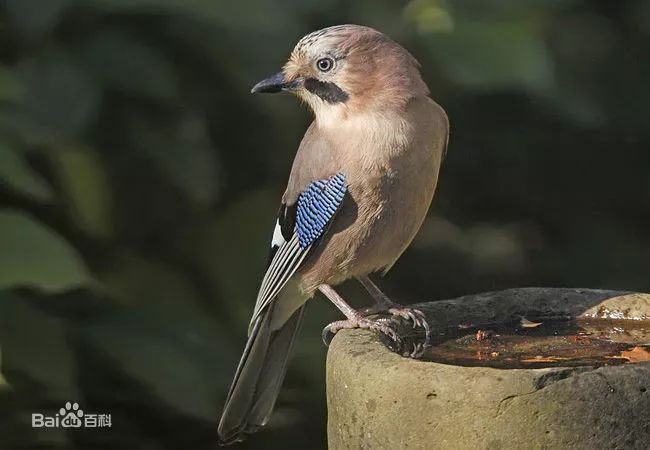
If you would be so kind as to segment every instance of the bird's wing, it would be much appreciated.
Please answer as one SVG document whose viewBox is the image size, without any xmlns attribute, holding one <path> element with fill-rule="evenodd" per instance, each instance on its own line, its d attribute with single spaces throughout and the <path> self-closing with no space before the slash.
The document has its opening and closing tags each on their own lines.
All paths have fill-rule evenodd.
<svg viewBox="0 0 650 450">
<path fill-rule="evenodd" d="M 259 291 L 253 315 L 250 324 L 251 328 L 263 311 L 272 301 L 304 261 L 310 250 L 324 234 L 340 206 L 347 190 L 345 175 L 340 172 L 327 179 L 313 181 L 298 197 L 297 202 L 292 205 L 283 204 L 280 209 L 277 222 L 272 239 L 270 261 Z"/>
</svg>

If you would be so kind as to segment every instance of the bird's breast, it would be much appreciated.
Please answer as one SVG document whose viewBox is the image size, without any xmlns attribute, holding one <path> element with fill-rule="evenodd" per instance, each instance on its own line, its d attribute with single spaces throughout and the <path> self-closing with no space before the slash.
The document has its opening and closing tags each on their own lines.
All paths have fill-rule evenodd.
<svg viewBox="0 0 650 450">
<path fill-rule="evenodd" d="M 350 277 L 371 273 L 392 265 L 412 240 L 426 215 L 436 184 L 437 172 L 433 167 L 381 164 L 376 164 L 361 170 L 347 171 L 346 176 L 348 183 L 348 191 L 341 207 L 327 234 L 305 267 L 303 279 L 306 291 L 324 283 L 336 284 Z"/>
<path fill-rule="evenodd" d="M 439 119 L 429 99 L 412 103 L 409 116 L 387 119 L 373 117 L 360 119 L 352 126 L 348 123 L 334 132 L 322 130 L 321 138 L 327 141 L 333 166 L 330 170 L 342 172 L 346 176 L 347 194 L 330 228 L 302 271 L 302 285 L 304 290 L 314 289 L 321 283 L 336 284 L 350 277 L 366 274 L 392 266 L 414 238 L 426 215 L 434 194 L 447 135 L 446 120 Z"/>
</svg>

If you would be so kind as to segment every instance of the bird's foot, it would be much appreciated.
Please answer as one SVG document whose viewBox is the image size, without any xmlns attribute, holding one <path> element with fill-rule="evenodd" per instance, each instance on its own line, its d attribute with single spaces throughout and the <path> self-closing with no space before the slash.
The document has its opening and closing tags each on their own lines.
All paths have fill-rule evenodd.
<svg viewBox="0 0 650 450">
<path fill-rule="evenodd" d="M 386 299 L 380 303 L 362 310 L 362 314 L 366 316 L 384 313 L 390 314 L 392 318 L 379 318 L 374 320 L 382 321 L 387 323 L 395 320 L 395 318 L 401 318 L 411 323 L 414 329 L 419 327 L 425 331 L 424 342 L 405 343 L 397 347 L 396 351 L 404 356 L 408 356 L 412 358 L 418 359 L 423 356 L 424 352 L 430 342 L 430 328 L 425 315 L 421 310 L 404 306 Z M 408 349 L 412 343 L 412 350 Z"/>
<path fill-rule="evenodd" d="M 386 311 L 394 317 L 399 317 L 404 319 L 413 323 L 413 328 L 421 327 L 425 332 L 425 337 L 424 342 L 413 344 L 413 349 L 410 353 L 407 349 L 403 353 L 404 356 L 409 356 L 416 359 L 420 358 L 424 353 L 425 348 L 429 345 L 430 339 L 430 327 L 423 312 L 418 309 L 410 308 L 399 305 L 395 305 Z"/>
<path fill-rule="evenodd" d="M 351 319 L 332 322 L 323 329 L 322 336 L 324 343 L 328 346 L 328 338 L 330 334 L 333 335 L 342 329 L 351 329 L 358 328 L 378 331 L 386 335 L 396 343 L 401 344 L 401 339 L 398 335 L 395 330 L 390 324 L 390 322 L 382 319 L 371 319 L 360 315 Z"/>
<path fill-rule="evenodd" d="M 402 353 L 403 356 L 407 356 L 416 359 L 420 359 L 424 354 L 427 347 L 427 343 L 419 342 L 413 344 L 413 350 L 409 352 L 410 351 L 406 350 Z"/>
<path fill-rule="evenodd" d="M 367 316 L 386 312 L 395 317 L 400 317 L 412 322 L 413 328 L 420 327 L 424 329 L 428 338 L 430 332 L 430 328 L 425 315 L 421 310 L 408 307 L 392 302 L 385 304 L 377 304 L 372 307 L 366 308 L 362 312 L 364 316 Z"/>
<path fill-rule="evenodd" d="M 394 316 L 401 317 L 407 320 L 410 320 L 413 324 L 413 328 L 420 327 L 424 328 L 428 334 L 429 330 L 429 326 L 427 322 L 425 314 L 421 310 L 402 306 L 401 305 L 397 305 L 388 309 L 387 312 Z"/>
</svg>

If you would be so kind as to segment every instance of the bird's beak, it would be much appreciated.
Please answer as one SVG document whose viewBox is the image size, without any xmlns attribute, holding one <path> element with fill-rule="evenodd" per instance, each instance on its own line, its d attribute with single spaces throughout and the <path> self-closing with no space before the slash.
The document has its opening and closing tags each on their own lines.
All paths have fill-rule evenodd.
<svg viewBox="0 0 650 450">
<path fill-rule="evenodd" d="M 282 72 L 279 72 L 259 82 L 251 89 L 251 93 L 273 93 L 291 91 L 298 89 L 302 84 L 302 79 L 298 78 L 287 82 Z"/>
</svg>

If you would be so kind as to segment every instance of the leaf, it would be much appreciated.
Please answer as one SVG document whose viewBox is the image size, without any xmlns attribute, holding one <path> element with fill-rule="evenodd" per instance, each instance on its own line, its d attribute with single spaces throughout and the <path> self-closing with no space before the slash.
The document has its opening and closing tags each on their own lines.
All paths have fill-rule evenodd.
<svg viewBox="0 0 650 450">
<path fill-rule="evenodd" d="M 13 28 L 22 35 L 31 36 L 44 33 L 52 29 L 58 22 L 64 10 L 69 4 L 71 0 L 4 0 L 4 4 L 10 20 L 13 24 Z"/>
<path fill-rule="evenodd" d="M 76 363 L 68 342 L 65 321 L 52 317 L 33 305 L 31 301 L 9 291 L 0 291 L 0 341 L 2 345 L 2 371 L 15 389 L 29 389 L 43 399 L 67 400 L 80 397 L 77 388 Z"/>
<path fill-rule="evenodd" d="M 0 347 L 0 392 L 10 387 L 6 379 L 3 375 L 2 370 L 2 347 Z"/>
<path fill-rule="evenodd" d="M 0 101 L 14 101 L 20 99 L 24 93 L 22 86 L 18 78 L 13 71 L 1 65 L 0 66 Z"/>
<path fill-rule="evenodd" d="M 161 124 L 153 122 L 150 118 L 134 116 L 130 122 L 132 138 L 142 153 L 150 157 L 157 165 L 160 170 L 197 205 L 205 207 L 210 205 L 217 199 L 219 191 L 219 166 L 218 155 L 210 139 L 205 118 L 199 114 L 188 110 L 170 126 L 165 126 L 161 128 Z"/>
<path fill-rule="evenodd" d="M 88 41 L 84 50 L 84 57 L 90 67 L 99 79 L 102 79 L 106 86 L 135 95 L 167 100 L 175 99 L 178 95 L 174 68 L 159 50 L 123 32 L 105 32 Z"/>
<path fill-rule="evenodd" d="M 489 339 L 494 336 L 494 332 L 491 330 L 478 330 L 474 338 L 478 341 L 484 341 Z"/>
<path fill-rule="evenodd" d="M 12 147 L 8 144 L 0 141 L 0 182 L 6 183 L 9 187 L 21 193 L 26 194 L 42 202 L 49 202 L 54 198 L 54 194 L 50 185 L 36 172 L 28 165 L 23 156 L 17 149 Z"/>
<path fill-rule="evenodd" d="M 74 223 L 91 236 L 105 238 L 111 236 L 114 229 L 113 225 L 113 200 L 110 182 L 102 160 L 98 156 L 96 152 L 86 148 L 68 146 L 70 147 L 57 147 L 57 151 L 51 154 L 54 169 L 57 175 L 58 181 L 62 188 L 64 199 L 68 213 Z"/>
<path fill-rule="evenodd" d="M 173 266 L 157 260 L 145 257 L 134 252 L 121 251 L 114 254 L 109 261 L 108 268 L 97 275 L 101 288 L 109 297 L 127 304 L 140 303 L 154 297 L 159 304 L 173 304 L 177 302 L 195 304 L 200 304 L 200 295 L 196 288 L 184 273 Z"/>
<path fill-rule="evenodd" d="M 300 11 L 297 7 L 289 8 L 278 8 L 274 2 L 228 2 L 222 1 L 217 3 L 213 0 L 75 0 L 76 3 L 85 7 L 94 7 L 101 11 L 108 11 L 112 13 L 138 13 L 142 14 L 178 16 L 191 19 L 198 22 L 213 24 L 240 32 L 249 31 L 254 32 L 262 28 L 269 28 L 274 27 L 281 29 L 281 24 L 292 24 L 292 19 L 297 20 L 296 15 Z"/>
<path fill-rule="evenodd" d="M 523 317 L 522 317 L 520 321 L 520 326 L 523 328 L 534 328 L 538 327 L 544 323 L 540 322 L 533 322 Z"/>
<path fill-rule="evenodd" d="M 31 141 L 49 140 L 81 132 L 95 117 L 98 111 L 100 99 L 100 92 L 95 81 L 84 68 L 63 52 L 49 52 L 42 56 L 21 61 L 16 68 L 16 74 L 24 84 L 25 96 L 14 112 L 18 117 L 13 119 Z"/>
<path fill-rule="evenodd" d="M 5 210 L 0 213 L 0 287 L 25 286 L 33 286 L 47 291 L 54 292 L 89 284 L 91 280 L 90 276 L 85 266 L 74 249 L 69 246 L 61 237 L 22 213 L 15 211 Z"/>
<path fill-rule="evenodd" d="M 207 278 L 213 285 L 214 290 L 221 293 L 228 301 L 224 303 L 224 308 L 232 308 L 230 312 L 245 324 L 249 322 L 251 310 L 250 301 L 255 298 L 264 270 L 264 266 L 268 252 L 270 235 L 275 219 L 277 200 L 275 192 L 260 190 L 248 193 L 222 210 L 218 216 L 187 231 L 181 240 L 185 257 L 194 261 Z"/>
<path fill-rule="evenodd" d="M 543 356 L 539 355 L 534 358 L 521 359 L 520 361 L 526 363 L 552 363 L 561 361 L 570 360 L 571 358 L 555 356 Z"/>
<path fill-rule="evenodd" d="M 545 95 L 555 86 L 551 55 L 545 45 L 541 29 L 531 20 L 520 18 L 512 20 L 490 21 L 464 17 L 459 17 L 455 22 L 455 28 L 453 33 L 431 35 L 427 42 L 449 77 L 455 81 L 473 88 L 487 90 L 510 88 L 522 88 Z"/>
<path fill-rule="evenodd" d="M 454 28 L 453 20 L 448 10 L 445 6 L 444 2 L 427 0 L 412 0 L 407 6 L 404 11 L 405 16 L 416 23 L 419 31 L 422 33 L 435 32 L 449 32 Z"/>
<path fill-rule="evenodd" d="M 624 358 L 633 363 L 643 362 L 650 361 L 650 352 L 647 347 L 636 346 L 629 350 L 623 351 L 620 353 L 620 357 Z"/>
<path fill-rule="evenodd" d="M 99 355 L 106 355 L 111 362 L 110 366 L 121 372 L 126 379 L 130 379 L 145 387 L 148 398 L 162 402 L 164 406 L 178 413 L 208 421 L 219 414 L 219 399 L 229 382 L 237 356 L 227 345 L 229 341 L 213 320 L 189 301 L 184 303 L 181 298 L 173 304 L 167 303 L 161 304 L 153 298 L 88 325 L 83 332 L 85 344 Z"/>
</svg>

